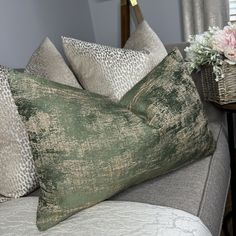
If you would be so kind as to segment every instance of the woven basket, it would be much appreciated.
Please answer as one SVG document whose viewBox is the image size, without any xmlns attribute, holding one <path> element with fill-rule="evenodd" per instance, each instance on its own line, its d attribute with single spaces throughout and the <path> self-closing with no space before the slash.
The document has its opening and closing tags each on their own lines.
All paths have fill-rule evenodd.
<svg viewBox="0 0 236 236">
<path fill-rule="evenodd" d="M 203 94 L 205 100 L 215 102 L 221 105 L 232 103 L 236 102 L 236 65 L 229 65 L 228 63 L 224 62 L 222 66 L 223 73 L 224 75 L 224 79 L 220 79 L 217 83 L 215 80 L 215 75 L 213 74 L 213 70 L 212 66 L 208 65 L 201 68 L 201 82 L 202 86 Z"/>
</svg>

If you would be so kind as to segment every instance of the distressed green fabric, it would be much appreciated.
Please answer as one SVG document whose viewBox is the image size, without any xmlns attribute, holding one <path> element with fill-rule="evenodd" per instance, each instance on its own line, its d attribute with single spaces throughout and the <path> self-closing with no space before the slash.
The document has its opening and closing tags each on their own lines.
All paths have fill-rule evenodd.
<svg viewBox="0 0 236 236">
<path fill-rule="evenodd" d="M 215 148 L 215 143 L 212 135 L 208 128 L 208 124 L 203 109 L 198 92 L 192 79 L 188 74 L 181 54 L 177 48 L 176 48 L 151 72 L 142 80 L 137 84 L 121 99 L 120 104 L 125 106 L 134 113 L 140 117 L 149 125 L 156 128 L 161 137 L 158 153 L 161 157 L 163 155 L 169 159 L 165 162 L 171 162 L 177 158 L 182 162 L 189 159 L 198 159 L 212 153 Z"/>
<path fill-rule="evenodd" d="M 146 180 L 168 172 L 179 167 L 192 162 L 201 157 L 211 154 L 212 139 L 208 131 L 202 132 L 203 139 L 199 143 L 199 153 L 194 149 L 194 156 L 191 149 L 194 145 L 188 150 L 184 148 L 182 155 L 176 155 L 179 147 L 173 141 L 173 134 L 171 140 L 163 139 L 163 133 L 156 128 L 145 123 L 145 119 L 136 115 L 121 105 L 115 103 L 102 96 L 90 93 L 86 91 L 59 84 L 54 82 L 11 71 L 9 78 L 9 83 L 19 112 L 22 117 L 29 135 L 41 190 L 37 215 L 37 225 L 40 230 L 46 230 L 79 211 L 106 199 L 132 185 L 140 183 Z"/>
</svg>

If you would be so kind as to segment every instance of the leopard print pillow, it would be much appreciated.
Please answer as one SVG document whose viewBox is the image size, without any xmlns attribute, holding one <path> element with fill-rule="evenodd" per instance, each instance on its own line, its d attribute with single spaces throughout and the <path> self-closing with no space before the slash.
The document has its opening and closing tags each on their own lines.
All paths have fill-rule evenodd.
<svg viewBox="0 0 236 236">
<path fill-rule="evenodd" d="M 65 53 L 69 62 L 83 87 L 91 92 L 97 93 L 109 97 L 114 100 L 118 100 L 150 71 L 149 58 L 149 53 L 145 51 L 137 51 L 126 49 L 120 49 L 101 45 L 82 41 L 75 39 L 63 37 L 63 44 Z"/>
<path fill-rule="evenodd" d="M 27 132 L 26 131 L 11 94 L 10 88 L 7 79 L 9 74 L 9 70 L 1 65 L 0 68 L 0 135 L 0 199 L 0 203 L 11 199 L 12 198 L 17 198 L 27 194 L 34 190 L 38 186 L 37 177 L 36 179 L 35 169 Z"/>
<path fill-rule="evenodd" d="M 82 41 L 70 38 L 62 37 L 63 45 L 66 56 L 81 84 L 84 88 L 92 92 L 107 96 L 114 100 L 120 100 L 125 93 L 129 91 L 132 87 L 150 72 L 167 54 L 167 53 L 162 43 L 156 34 L 151 29 L 146 22 L 143 22 L 132 35 L 129 41 L 128 41 L 125 49 L 116 48 Z"/>
</svg>

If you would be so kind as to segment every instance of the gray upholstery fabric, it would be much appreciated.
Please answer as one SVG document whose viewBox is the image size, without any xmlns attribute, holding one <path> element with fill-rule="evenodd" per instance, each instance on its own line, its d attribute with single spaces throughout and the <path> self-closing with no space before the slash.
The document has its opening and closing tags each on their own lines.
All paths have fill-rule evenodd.
<svg viewBox="0 0 236 236">
<path fill-rule="evenodd" d="M 184 59 L 186 56 L 186 54 L 184 50 L 188 45 L 189 47 L 189 43 L 183 42 L 180 43 L 174 44 L 169 44 L 165 45 L 165 47 L 168 53 L 170 53 L 173 49 L 174 47 L 178 47 L 178 48 L 183 56 Z"/>
<path fill-rule="evenodd" d="M 199 217 L 211 231 L 214 236 L 218 236 L 221 228 L 222 219 L 224 212 L 225 200 L 226 200 L 230 176 L 230 160 L 225 132 L 221 125 L 217 122 L 209 124 L 217 140 L 217 149 L 213 156 L 204 159 L 198 162 L 164 176 L 131 188 L 123 192 L 112 198 L 114 200 L 132 201 L 149 203 L 152 204 L 173 207 L 186 211 Z"/>
<path fill-rule="evenodd" d="M 203 32 L 207 30 L 209 26 L 217 26 L 222 27 L 228 23 L 229 19 L 229 0 L 181 0 L 182 6 L 182 14 L 184 30 L 184 39 L 187 40 L 190 34 L 191 35 L 198 34 Z"/>
<path fill-rule="evenodd" d="M 45 78 L 52 81 L 67 85 L 74 87 L 81 88 L 76 78 L 66 64 L 63 58 L 59 52 L 50 40 L 49 38 L 45 38 L 44 40 L 38 48 L 33 54 L 30 59 L 26 67 L 25 72 L 38 77 Z"/>
</svg>

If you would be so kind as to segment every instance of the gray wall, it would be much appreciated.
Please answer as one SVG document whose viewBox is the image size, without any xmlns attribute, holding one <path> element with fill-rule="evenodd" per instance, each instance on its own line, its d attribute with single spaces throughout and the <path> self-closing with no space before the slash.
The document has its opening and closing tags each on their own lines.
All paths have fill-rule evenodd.
<svg viewBox="0 0 236 236">
<path fill-rule="evenodd" d="M 93 26 L 96 42 L 102 44 L 113 46 L 119 46 L 120 44 L 120 4 L 119 6 L 120 0 L 88 0 L 90 7 L 91 14 L 93 23 Z"/>
<path fill-rule="evenodd" d="M 181 18 L 180 5 L 179 0 L 139 0 L 140 5 L 145 19 L 149 22 L 150 25 L 159 36 L 164 43 L 174 43 L 182 41 L 182 35 Z M 120 44 L 120 0 L 87 0 L 89 1 L 92 18 L 93 19 L 95 38 L 97 43 L 101 43 L 113 46 L 119 46 Z"/>
<path fill-rule="evenodd" d="M 24 67 L 27 63 L 34 50 L 36 49 L 44 37 L 48 36 L 62 52 L 60 35 L 75 37 L 83 40 L 95 42 L 112 46 L 120 46 L 120 0 L 0 0 L 0 64 L 15 68 Z M 165 43 L 172 43 L 182 41 L 181 34 L 180 14 L 179 5 L 179 0 L 139 0 L 145 18 L 163 41 Z"/>
<path fill-rule="evenodd" d="M 149 23 L 151 26 L 159 36 L 164 43 L 171 43 L 182 42 L 182 34 L 180 6 L 179 0 L 140 0 L 139 2 L 142 8 L 143 14 L 145 18 Z"/>
<path fill-rule="evenodd" d="M 61 50 L 61 41 L 60 36 L 63 35 L 71 36 L 85 40 L 94 41 L 94 35 L 88 1 L 84 0 L 0 0 L 0 64 L 15 68 L 24 67 L 35 49 L 36 49 L 44 37 L 48 36 L 56 45 Z"/>
</svg>

